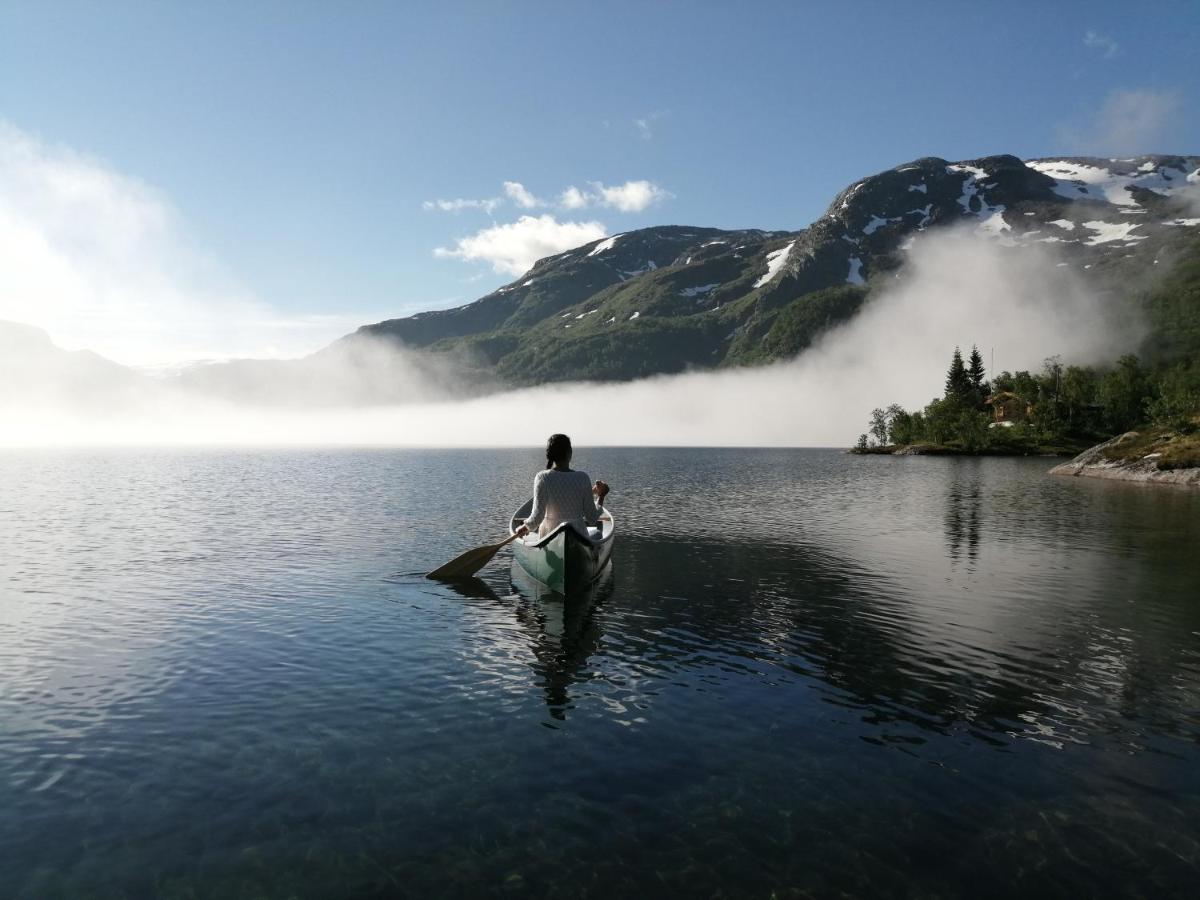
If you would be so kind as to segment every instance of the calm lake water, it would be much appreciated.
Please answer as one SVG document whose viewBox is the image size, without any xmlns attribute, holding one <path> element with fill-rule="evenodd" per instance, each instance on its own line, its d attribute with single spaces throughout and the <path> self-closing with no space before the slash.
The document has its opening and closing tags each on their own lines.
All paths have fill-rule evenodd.
<svg viewBox="0 0 1200 900">
<path fill-rule="evenodd" d="M 538 451 L 81 451 L 0 453 L 0 889 L 3 897 L 772 896 L 848 894 L 859 896 L 1196 896 L 1200 861 L 1200 492 L 1046 476 L 1049 460 L 852 457 L 833 451 L 579 450 L 576 465 L 610 482 L 618 532 L 613 565 L 592 594 L 567 601 L 541 594 L 502 556 L 467 586 L 443 586 L 414 577 L 472 546 L 501 539 L 539 464 Z"/>
</svg>

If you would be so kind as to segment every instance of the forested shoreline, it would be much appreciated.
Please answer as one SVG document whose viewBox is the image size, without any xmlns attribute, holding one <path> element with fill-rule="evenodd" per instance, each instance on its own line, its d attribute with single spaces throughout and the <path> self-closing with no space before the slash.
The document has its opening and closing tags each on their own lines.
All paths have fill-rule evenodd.
<svg viewBox="0 0 1200 900">
<path fill-rule="evenodd" d="M 1059 356 L 1047 358 L 1040 373 L 1003 371 L 989 380 L 979 350 L 973 346 L 967 361 L 956 347 L 947 371 L 943 395 L 915 412 L 895 404 L 872 411 L 867 432 L 860 435 L 854 453 L 934 453 L 982 455 L 1073 455 L 1090 446 L 1133 430 L 1152 432 L 1159 438 L 1175 436 L 1176 450 L 1167 461 L 1170 465 L 1200 465 L 1200 367 L 1192 359 L 1149 366 L 1130 353 L 1106 368 L 1063 364 Z"/>
</svg>

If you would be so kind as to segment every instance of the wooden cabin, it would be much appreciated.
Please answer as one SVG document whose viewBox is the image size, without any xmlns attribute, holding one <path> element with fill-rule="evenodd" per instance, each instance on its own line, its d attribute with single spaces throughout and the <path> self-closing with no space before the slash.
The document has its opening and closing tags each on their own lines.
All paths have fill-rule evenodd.
<svg viewBox="0 0 1200 900">
<path fill-rule="evenodd" d="M 1033 404 L 1011 392 L 1001 391 L 991 395 L 985 402 L 992 407 L 993 417 L 993 424 L 1006 426 L 1026 422 L 1033 414 Z"/>
</svg>

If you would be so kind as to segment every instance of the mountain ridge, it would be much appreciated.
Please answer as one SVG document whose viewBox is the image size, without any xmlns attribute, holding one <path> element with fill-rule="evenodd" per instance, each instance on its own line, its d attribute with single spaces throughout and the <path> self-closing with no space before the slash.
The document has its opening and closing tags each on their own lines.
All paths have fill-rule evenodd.
<svg viewBox="0 0 1200 900">
<path fill-rule="evenodd" d="M 1122 302 L 1149 314 L 1153 352 L 1177 357 L 1200 353 L 1200 156 L 1152 155 L 1117 160 L 1088 157 L 1021 159 L 999 155 L 957 162 L 926 156 L 858 180 L 838 193 L 818 220 L 796 231 L 665 225 L 618 233 L 542 259 L 516 280 L 462 306 L 368 324 L 304 358 L 289 360 L 232 360 L 187 367 L 158 378 L 202 394 L 265 404 L 383 404 L 476 395 L 518 385 L 566 381 L 618 381 L 691 370 L 754 365 L 797 356 L 829 329 L 848 321 L 901 270 L 914 241 L 951 227 L 964 228 L 1016 255 L 1034 246 L 1051 247 L 1098 291 L 1122 294 Z M 64 373 L 57 396 L 97 397 L 99 383 L 118 383 L 126 397 L 150 377 L 89 353 L 59 351 L 43 331 L 0 326 L 0 369 L 11 385 Z M 1169 289 L 1149 290 L 1147 284 L 1163 282 Z"/>
<path fill-rule="evenodd" d="M 1200 181 L 1200 156 L 1150 155 L 1129 158 L 1049 157 L 1027 160 L 1004 154 L 954 162 L 937 157 L 923 157 L 858 180 L 837 194 L 820 219 L 797 231 L 725 230 L 683 226 L 656 226 L 606 237 L 540 260 L 518 279 L 466 305 L 362 326 L 340 342 L 371 336 L 435 354 L 451 354 L 507 381 L 620 380 L 696 368 L 742 365 L 786 357 L 802 351 L 825 330 L 852 317 L 882 278 L 900 267 L 912 241 L 927 231 L 962 224 L 1007 248 L 1053 243 L 1083 270 L 1102 265 L 1108 275 L 1156 264 L 1158 250 L 1180 254 L 1200 219 Z M 1138 264 L 1117 264 L 1124 257 L 1138 257 Z"/>
</svg>

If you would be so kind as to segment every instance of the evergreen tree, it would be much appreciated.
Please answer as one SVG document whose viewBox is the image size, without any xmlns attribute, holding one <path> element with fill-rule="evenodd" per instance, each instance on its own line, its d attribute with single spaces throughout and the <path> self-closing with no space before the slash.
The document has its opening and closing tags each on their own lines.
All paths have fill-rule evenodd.
<svg viewBox="0 0 1200 900">
<path fill-rule="evenodd" d="M 974 387 L 981 397 L 985 395 L 985 372 L 981 355 L 977 347 L 973 345 L 969 360 L 968 372 L 972 383 Z"/>
<path fill-rule="evenodd" d="M 945 389 L 945 398 L 958 400 L 964 402 L 971 402 L 973 398 L 973 387 L 971 378 L 964 364 L 960 349 L 956 347 L 952 358 L 952 362 L 947 374 Z"/>
</svg>

